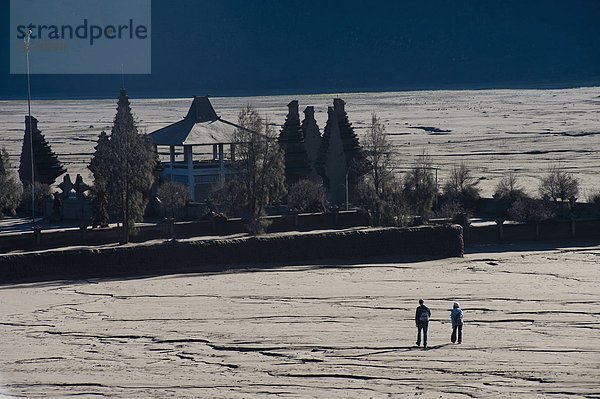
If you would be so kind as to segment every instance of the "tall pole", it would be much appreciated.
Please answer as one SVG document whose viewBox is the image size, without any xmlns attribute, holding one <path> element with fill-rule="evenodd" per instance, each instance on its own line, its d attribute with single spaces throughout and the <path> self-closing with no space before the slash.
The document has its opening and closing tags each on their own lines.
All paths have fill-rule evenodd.
<svg viewBox="0 0 600 399">
<path fill-rule="evenodd" d="M 436 166 L 435 171 L 435 180 L 436 184 L 435 191 L 435 210 L 437 213 L 438 207 L 438 169 Z"/>
<path fill-rule="evenodd" d="M 30 41 L 32 31 L 33 30 L 29 29 L 25 38 L 26 56 L 27 78 L 28 111 L 29 128 L 29 136 L 31 168 L 31 192 L 32 214 L 32 222 L 35 222 L 35 189 L 34 182 L 35 184 L 34 166 L 33 143 L 32 127 L 31 110 L 31 101 L 30 78 L 30 65 L 29 61 Z"/>
<path fill-rule="evenodd" d="M 345 210 L 348 211 L 349 209 L 349 197 L 348 178 L 349 170 L 347 170 L 345 176 Z"/>
</svg>

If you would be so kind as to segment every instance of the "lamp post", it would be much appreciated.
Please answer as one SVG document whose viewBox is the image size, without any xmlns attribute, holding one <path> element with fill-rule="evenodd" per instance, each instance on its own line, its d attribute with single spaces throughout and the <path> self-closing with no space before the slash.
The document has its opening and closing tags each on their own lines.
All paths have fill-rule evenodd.
<svg viewBox="0 0 600 399">
<path fill-rule="evenodd" d="M 28 113 L 29 123 L 28 130 L 29 128 L 30 148 L 31 172 L 31 192 L 32 214 L 32 222 L 35 222 L 35 183 L 34 166 L 33 143 L 32 127 L 31 110 L 31 101 L 30 78 L 30 65 L 29 61 L 30 41 L 32 30 L 30 27 L 24 40 L 25 41 L 26 57 L 27 79 L 27 85 Z"/>
</svg>

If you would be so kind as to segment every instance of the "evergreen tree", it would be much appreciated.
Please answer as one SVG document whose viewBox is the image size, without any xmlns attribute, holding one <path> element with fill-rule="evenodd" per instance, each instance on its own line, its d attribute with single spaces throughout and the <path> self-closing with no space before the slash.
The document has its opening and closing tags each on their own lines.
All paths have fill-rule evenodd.
<svg viewBox="0 0 600 399">
<path fill-rule="evenodd" d="M 18 180 L 15 173 L 12 169 L 7 151 L 3 147 L 0 151 L 0 218 L 6 213 L 14 215 L 20 199 L 22 191 L 22 186 Z"/>
<path fill-rule="evenodd" d="M 98 138 L 94 154 L 88 167 L 92 173 L 94 178 L 94 186 L 92 190 L 93 196 L 92 204 L 93 220 L 93 226 L 97 226 L 104 227 L 108 226 L 109 220 L 109 205 L 107 187 L 110 170 L 110 166 L 109 162 L 111 161 L 110 154 L 111 150 L 110 145 L 109 138 L 105 131 L 102 131 Z"/>
<path fill-rule="evenodd" d="M 94 159 L 90 166 L 95 178 L 95 193 L 106 192 L 108 207 L 119 222 L 123 223 L 123 235 L 122 242 L 127 243 L 130 235 L 135 229 L 135 223 L 142 221 L 147 202 L 147 193 L 155 182 L 156 154 L 150 138 L 145 135 L 138 134 L 137 127 L 132 114 L 128 97 L 125 90 L 121 89 L 118 101 L 117 110 L 110 137 L 99 142 Z M 98 215 L 101 221 L 103 209 L 99 203 Z"/>
</svg>

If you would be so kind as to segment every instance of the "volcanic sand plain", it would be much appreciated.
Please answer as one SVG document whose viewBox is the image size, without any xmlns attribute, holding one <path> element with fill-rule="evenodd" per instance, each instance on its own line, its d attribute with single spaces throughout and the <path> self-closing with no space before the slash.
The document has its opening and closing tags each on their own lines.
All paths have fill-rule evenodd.
<svg viewBox="0 0 600 399">
<path fill-rule="evenodd" d="M 536 244 L 472 247 L 463 258 L 429 260 L 417 258 L 387 258 L 302 265 L 256 265 L 233 272 L 145 277 L 134 279 L 36 283 L 0 287 L 0 397 L 39 397 L 252 398 L 275 397 L 320 398 L 471 398 L 600 397 L 600 289 L 599 266 L 600 246 L 596 244 L 560 245 Z M 420 297 L 432 309 L 428 351 L 415 346 L 414 310 Z M 450 343 L 450 310 L 455 300 L 460 302 L 465 313 L 464 342 L 460 345 Z"/>
<path fill-rule="evenodd" d="M 226 398 L 269 397 L 361 398 L 370 397 L 600 397 L 600 282 L 598 271 L 599 246 L 531 245 L 479 248 L 462 258 L 444 260 L 390 259 L 280 267 L 264 270 L 261 265 L 233 273 L 4 286 L 0 289 L 1 337 L 0 395 L 32 397 L 203 397 Z M 374 110 L 381 117 L 394 144 L 397 172 L 406 171 L 416 156 L 426 150 L 438 168 L 441 185 L 451 166 L 465 161 L 481 181 L 484 196 L 491 195 L 498 179 L 514 171 L 530 194 L 536 194 L 539 175 L 551 165 L 559 165 L 582 179 L 581 199 L 598 188 L 600 113 L 600 87 L 562 90 L 501 90 L 342 94 L 350 120 L 361 136 Z M 73 178 L 78 172 L 89 178 L 87 167 L 100 130 L 110 130 L 117 100 L 55 100 L 33 102 L 33 113 L 40 121 L 39 126 Z M 297 97 L 301 106 L 314 105 L 321 130 L 325 125 L 327 107 L 337 95 L 213 98 L 218 114 L 234 122 L 240 109 L 250 103 L 277 125 L 284 123 L 287 102 Z M 179 120 L 187 111 L 192 99 L 137 99 L 130 93 L 140 130 L 149 132 Z M 23 137 L 24 103 L 16 100 L 0 102 L 1 145 L 8 149 L 13 166 L 17 165 Z M 432 308 L 429 351 L 415 348 L 414 308 L 420 297 Z M 454 300 L 460 301 L 465 311 L 465 341 L 461 346 L 449 344 L 449 312 Z"/>
<path fill-rule="evenodd" d="M 600 168 L 600 87 L 556 90 L 495 90 L 427 91 L 384 93 L 358 93 L 215 98 L 211 100 L 218 114 L 229 121 L 236 122 L 239 111 L 247 105 L 252 105 L 268 118 L 276 130 L 284 123 L 287 112 L 286 104 L 293 99 L 299 99 L 301 113 L 308 104 L 315 107 L 315 116 L 322 132 L 327 118 L 327 109 L 336 97 L 344 98 L 349 118 L 361 137 L 371 120 L 371 112 L 375 111 L 384 123 L 395 150 L 395 162 L 398 173 L 406 171 L 414 162 L 415 156 L 425 151 L 439 170 L 440 186 L 454 165 L 464 162 L 472 169 L 474 177 L 481 179 L 480 185 L 484 196 L 491 196 L 498 181 L 512 171 L 531 195 L 536 195 L 540 175 L 553 164 L 574 173 L 581 181 L 580 201 L 600 187 L 597 172 Z M 90 181 L 87 166 L 94 150 L 95 141 L 102 130 L 109 132 L 116 110 L 116 100 L 40 100 L 33 99 L 32 114 L 40 121 L 39 126 L 74 180 L 78 172 Z M 136 92 L 130 91 L 132 110 L 137 119 L 140 131 L 148 133 L 180 120 L 186 114 L 195 93 L 191 90 L 189 99 L 136 99 Z M 1 146 L 7 147 L 13 166 L 18 167 L 23 138 L 24 120 L 28 105 L 23 101 L 0 101 Z M 115 85 L 115 98 L 119 92 Z"/>
</svg>

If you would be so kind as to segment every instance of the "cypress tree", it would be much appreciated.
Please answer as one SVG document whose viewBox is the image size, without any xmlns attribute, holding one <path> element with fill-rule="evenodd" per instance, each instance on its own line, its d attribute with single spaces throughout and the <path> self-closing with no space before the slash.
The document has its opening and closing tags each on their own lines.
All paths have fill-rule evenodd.
<svg viewBox="0 0 600 399">
<path fill-rule="evenodd" d="M 93 220 L 93 226 L 107 227 L 109 220 L 109 207 L 107 187 L 110 170 L 110 145 L 109 138 L 105 131 L 102 131 L 98 138 L 94 154 L 90 162 L 88 169 L 92 172 L 94 179 L 94 186 L 92 190 L 93 196 L 92 204 Z"/>
<path fill-rule="evenodd" d="M 131 110 L 129 99 L 125 89 L 121 89 L 118 101 L 116 114 L 110 136 L 107 141 L 102 137 L 99 141 L 93 161 L 90 166 L 95 178 L 95 193 L 106 191 L 108 208 L 119 222 L 123 223 L 123 243 L 129 242 L 130 234 L 135 231 L 135 223 L 142 221 L 147 202 L 147 194 L 155 182 L 156 155 L 153 144 L 148 136 L 139 134 Z M 98 208 L 99 221 L 102 217 L 103 208 L 100 202 Z"/>
</svg>

